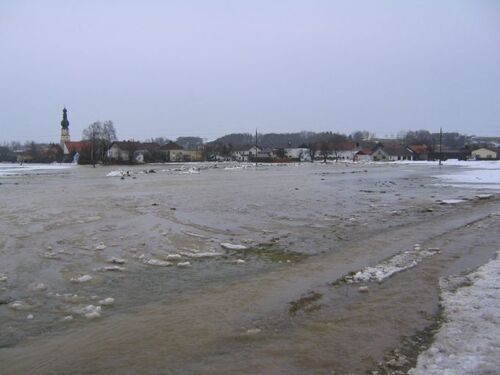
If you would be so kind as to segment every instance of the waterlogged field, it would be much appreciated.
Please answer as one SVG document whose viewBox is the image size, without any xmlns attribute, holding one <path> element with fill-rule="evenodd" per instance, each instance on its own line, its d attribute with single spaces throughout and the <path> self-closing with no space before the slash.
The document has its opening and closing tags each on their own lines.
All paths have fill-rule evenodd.
<svg viewBox="0 0 500 375">
<path fill-rule="evenodd" d="M 369 371 L 397 371 L 412 367 L 428 331 L 439 320 L 439 278 L 476 268 L 491 259 L 498 249 L 500 200 L 500 165 L 496 162 L 447 162 L 441 167 L 434 163 L 258 165 L 242 164 L 168 164 L 136 166 L 121 170 L 114 167 L 0 165 L 0 359 L 4 373 L 29 373 L 35 366 L 38 373 L 272 373 L 365 373 Z"/>
</svg>

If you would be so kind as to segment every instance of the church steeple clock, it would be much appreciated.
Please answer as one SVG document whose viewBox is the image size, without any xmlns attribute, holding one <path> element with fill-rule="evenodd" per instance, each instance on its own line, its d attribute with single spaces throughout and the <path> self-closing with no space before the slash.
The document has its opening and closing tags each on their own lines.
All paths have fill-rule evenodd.
<svg viewBox="0 0 500 375">
<path fill-rule="evenodd" d="M 69 122 L 67 116 L 67 110 L 65 107 L 63 110 L 63 118 L 61 122 L 61 139 L 60 141 L 63 148 L 64 150 L 64 142 L 70 141 L 69 126 Z"/>
</svg>

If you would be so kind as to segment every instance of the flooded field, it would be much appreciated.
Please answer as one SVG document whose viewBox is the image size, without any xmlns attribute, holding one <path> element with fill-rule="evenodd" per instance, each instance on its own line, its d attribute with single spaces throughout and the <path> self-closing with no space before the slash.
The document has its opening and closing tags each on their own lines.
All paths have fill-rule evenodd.
<svg viewBox="0 0 500 375">
<path fill-rule="evenodd" d="M 275 373 L 366 374 L 369 370 L 387 374 L 410 365 L 422 333 L 434 325 L 439 311 L 439 278 L 478 267 L 492 258 L 498 249 L 500 202 L 497 163 L 471 165 L 418 163 L 410 164 L 307 164 L 287 165 L 192 164 L 135 166 L 119 172 L 116 167 L 20 168 L 0 166 L 0 361 L 3 374 L 24 374 L 35 368 L 39 374 L 67 373 L 236 374 Z M 388 352 L 405 349 L 407 362 L 386 367 Z"/>
</svg>

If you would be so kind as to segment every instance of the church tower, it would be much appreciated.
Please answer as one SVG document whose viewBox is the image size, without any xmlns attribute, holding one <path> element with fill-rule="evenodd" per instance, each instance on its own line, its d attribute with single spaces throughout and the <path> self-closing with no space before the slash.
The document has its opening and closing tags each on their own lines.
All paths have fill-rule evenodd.
<svg viewBox="0 0 500 375">
<path fill-rule="evenodd" d="M 69 122 L 67 116 L 67 110 L 65 107 L 63 110 L 63 118 L 61 122 L 61 136 L 60 143 L 61 141 L 61 146 L 64 150 L 64 142 L 70 141 L 69 126 Z"/>
</svg>

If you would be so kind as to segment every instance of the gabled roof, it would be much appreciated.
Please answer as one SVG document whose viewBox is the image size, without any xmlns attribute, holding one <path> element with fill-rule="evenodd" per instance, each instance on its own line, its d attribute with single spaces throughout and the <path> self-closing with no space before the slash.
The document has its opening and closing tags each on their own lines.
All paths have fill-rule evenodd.
<svg viewBox="0 0 500 375">
<path fill-rule="evenodd" d="M 365 148 L 360 150 L 357 152 L 357 154 L 362 155 L 371 155 L 373 152 L 373 150 L 369 148 Z"/>
<path fill-rule="evenodd" d="M 69 153 L 76 152 L 81 153 L 83 149 L 90 146 L 90 142 L 88 141 L 66 141 L 64 143 Z"/>
<path fill-rule="evenodd" d="M 381 147 L 384 152 L 391 156 L 411 156 L 412 152 L 410 151 L 404 146 L 398 143 L 387 143 L 385 144 L 381 144 Z"/>
<path fill-rule="evenodd" d="M 161 150 L 185 150 L 181 146 L 173 142 L 169 142 L 169 143 L 163 145 L 158 148 Z"/>
<path fill-rule="evenodd" d="M 356 143 L 352 142 L 326 142 L 326 145 L 328 150 L 342 151 L 352 151 L 357 149 L 357 147 Z M 318 142 L 314 145 L 317 149 L 321 149 L 325 146 L 325 142 Z"/>
<path fill-rule="evenodd" d="M 479 148 L 472 150 L 472 152 L 476 152 L 480 150 L 484 150 L 492 152 L 498 152 L 498 149 L 493 148 L 481 147 L 482 148 Z"/>
<path fill-rule="evenodd" d="M 115 141 L 110 144 L 110 148 L 114 146 L 115 146 L 121 149 L 126 149 L 130 147 L 136 149 L 140 147 L 140 142 L 132 141 Z"/>
<path fill-rule="evenodd" d="M 139 148 L 142 150 L 155 151 L 160 149 L 160 145 L 158 143 L 152 142 L 145 142 L 143 143 L 139 143 Z"/>
<path fill-rule="evenodd" d="M 233 153 L 234 152 L 243 152 L 250 151 L 252 148 L 257 147 L 258 151 L 259 150 L 263 149 L 259 146 L 251 145 L 237 145 L 232 148 Z"/>
<path fill-rule="evenodd" d="M 414 145 L 409 145 L 408 148 L 412 151 L 417 154 L 423 154 L 428 152 L 428 149 L 426 145 L 421 144 L 418 144 Z"/>
</svg>

